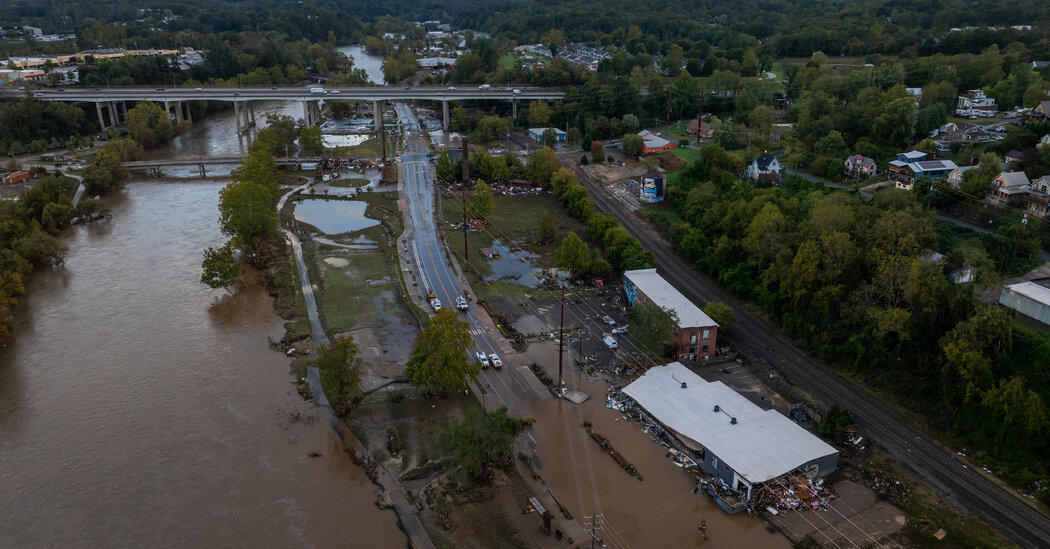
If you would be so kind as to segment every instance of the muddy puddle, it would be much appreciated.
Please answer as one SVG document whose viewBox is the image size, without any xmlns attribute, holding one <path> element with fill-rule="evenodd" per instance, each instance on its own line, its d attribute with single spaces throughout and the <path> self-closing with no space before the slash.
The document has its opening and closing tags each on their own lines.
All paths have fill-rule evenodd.
<svg viewBox="0 0 1050 549">
<path fill-rule="evenodd" d="M 366 217 L 365 212 L 368 204 L 361 201 L 331 200 L 305 200 L 295 203 L 294 216 L 298 221 L 312 225 L 325 234 L 334 235 L 352 232 L 378 225 L 381 221 Z"/>
</svg>

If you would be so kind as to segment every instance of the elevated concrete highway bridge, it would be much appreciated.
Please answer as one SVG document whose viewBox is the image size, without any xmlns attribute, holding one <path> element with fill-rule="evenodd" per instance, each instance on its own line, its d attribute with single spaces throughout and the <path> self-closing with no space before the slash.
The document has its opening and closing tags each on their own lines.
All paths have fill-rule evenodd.
<svg viewBox="0 0 1050 549">
<path fill-rule="evenodd" d="M 499 100 L 512 102 L 512 117 L 516 118 L 518 100 L 552 100 L 564 98 L 564 92 L 554 89 L 451 87 L 349 87 L 345 88 L 327 87 L 321 92 L 310 91 L 317 87 L 275 87 L 263 88 L 117 87 L 96 88 L 76 87 L 37 90 L 33 92 L 40 100 L 76 103 L 95 103 L 100 126 L 104 129 L 119 124 L 127 113 L 126 102 L 153 101 L 163 104 L 176 121 L 192 120 L 188 101 L 225 101 L 234 103 L 238 131 L 243 132 L 255 124 L 254 101 L 299 101 L 303 103 L 305 121 L 312 126 L 320 117 L 320 102 L 326 100 L 353 99 L 373 102 L 373 112 L 377 113 L 375 124 L 377 131 L 382 125 L 380 102 L 396 100 L 429 100 L 442 102 L 444 128 L 449 126 L 449 102 L 463 100 Z M 26 93 L 18 90 L 2 90 L 0 97 L 13 98 Z"/>
</svg>

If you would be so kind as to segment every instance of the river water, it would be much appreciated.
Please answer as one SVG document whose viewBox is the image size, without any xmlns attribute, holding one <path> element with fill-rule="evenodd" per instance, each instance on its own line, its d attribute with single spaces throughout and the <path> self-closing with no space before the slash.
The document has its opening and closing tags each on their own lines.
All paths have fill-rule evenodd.
<svg viewBox="0 0 1050 549">
<path fill-rule="evenodd" d="M 380 511 L 373 505 L 377 491 L 342 450 L 325 417 L 295 393 L 288 371 L 288 358 L 268 348 L 267 337 L 280 338 L 283 322 L 273 313 L 271 300 L 253 283 L 238 291 L 214 291 L 199 283 L 201 250 L 224 242 L 217 223 L 217 201 L 222 182 L 160 183 L 140 180 L 104 202 L 113 215 L 108 221 L 70 228 L 60 238 L 69 251 L 64 266 L 36 274 L 13 319 L 15 337 L 0 352 L 0 547 L 254 546 L 259 547 L 404 547 L 406 542 L 392 511 Z M 232 110 L 208 118 L 152 156 L 162 158 L 182 154 L 236 155 L 245 145 L 233 132 Z"/>
<path fill-rule="evenodd" d="M 382 58 L 369 53 L 365 49 L 363 45 L 352 45 L 335 48 L 339 51 L 345 54 L 353 59 L 355 69 L 364 69 L 371 82 L 381 84 L 384 82 L 382 70 Z"/>
</svg>

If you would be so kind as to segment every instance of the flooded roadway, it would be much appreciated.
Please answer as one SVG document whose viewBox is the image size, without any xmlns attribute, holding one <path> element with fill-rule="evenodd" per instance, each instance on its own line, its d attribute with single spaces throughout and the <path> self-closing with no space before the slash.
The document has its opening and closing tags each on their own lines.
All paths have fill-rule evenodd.
<svg viewBox="0 0 1050 549">
<path fill-rule="evenodd" d="M 67 230 L 60 237 L 69 250 L 64 266 L 38 273 L 12 319 L 15 335 L 0 356 L 0 547 L 256 546 L 261 547 L 404 547 L 407 540 L 397 527 L 395 513 L 374 507 L 376 489 L 348 459 L 326 421 L 298 396 L 290 383 L 287 358 L 268 349 L 267 337 L 280 338 L 283 322 L 273 313 L 271 301 L 255 284 L 235 292 L 212 291 L 199 283 L 201 249 L 222 244 L 216 208 L 221 183 L 188 181 L 179 183 L 132 182 L 125 192 L 106 200 L 112 219 Z M 232 110 L 206 119 L 153 156 L 160 159 L 180 154 L 233 155 L 248 145 L 232 131 Z M 295 116 L 295 104 L 284 111 Z"/>
</svg>

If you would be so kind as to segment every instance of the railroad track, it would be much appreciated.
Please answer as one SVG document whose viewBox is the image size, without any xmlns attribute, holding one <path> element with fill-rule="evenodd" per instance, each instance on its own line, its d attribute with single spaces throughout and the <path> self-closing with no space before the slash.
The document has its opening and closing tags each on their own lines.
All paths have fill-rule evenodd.
<svg viewBox="0 0 1050 549">
<path fill-rule="evenodd" d="M 764 359 L 790 381 L 826 404 L 837 404 L 851 411 L 861 429 L 926 483 L 930 489 L 963 511 L 977 516 L 1023 547 L 1050 547 L 1050 518 L 999 485 L 954 459 L 952 451 L 927 438 L 909 423 L 862 389 L 811 357 L 752 312 L 739 306 L 729 294 L 691 267 L 671 250 L 670 244 L 647 221 L 628 211 L 604 189 L 593 183 L 582 172 L 578 172 L 598 210 L 611 214 L 654 255 L 659 273 L 693 302 L 701 306 L 709 301 L 722 301 L 729 305 L 736 316 L 734 340 L 742 352 L 752 359 Z"/>
</svg>

